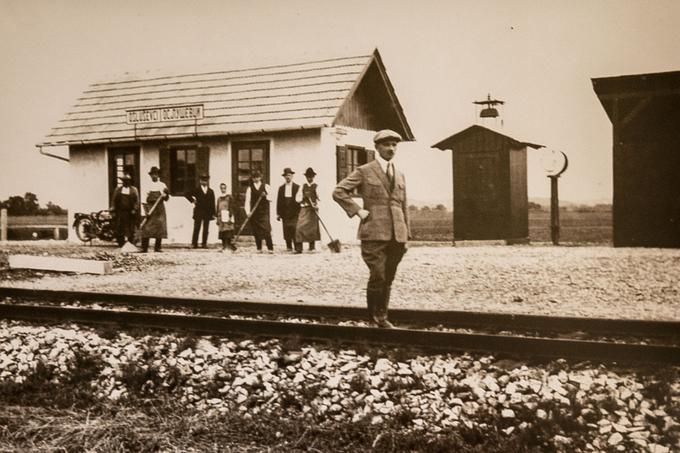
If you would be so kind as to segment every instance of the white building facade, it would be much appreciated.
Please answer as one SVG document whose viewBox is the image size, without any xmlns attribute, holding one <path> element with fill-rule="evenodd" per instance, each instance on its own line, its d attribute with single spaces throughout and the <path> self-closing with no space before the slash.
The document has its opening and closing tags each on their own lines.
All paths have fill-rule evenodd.
<svg viewBox="0 0 680 453">
<path fill-rule="evenodd" d="M 193 225 L 192 205 L 183 195 L 197 185 L 199 174 L 210 174 L 210 186 L 219 196 L 219 186 L 223 181 L 242 206 L 251 171 L 258 168 L 274 191 L 283 183 L 282 170 L 290 166 L 296 173 L 294 179 L 299 185 L 306 181 L 303 174 L 307 166 L 315 169 L 320 198 L 320 215 L 334 237 L 344 242 L 355 242 L 357 224 L 332 201 L 331 194 L 337 182 L 357 166 L 370 161 L 374 155 L 372 138 L 376 130 L 388 128 L 398 131 L 407 140 L 413 140 L 413 136 L 387 75 L 379 54 L 377 50 L 369 55 L 270 67 L 209 73 L 125 79 L 93 84 L 39 146 L 41 150 L 47 147 L 68 145 L 72 189 L 68 205 L 70 223 L 76 212 L 92 212 L 108 208 L 110 198 L 124 171 L 130 172 L 143 197 L 150 180 L 147 172 L 154 166 L 160 168 L 161 179 L 172 192 L 166 206 L 169 243 L 190 243 Z M 275 200 L 270 209 L 274 243 L 283 243 L 282 226 L 276 221 Z M 209 242 L 217 242 L 217 230 L 213 222 Z M 237 225 L 246 217 L 242 209 L 237 216 Z M 76 235 L 69 231 L 69 240 L 78 241 Z"/>
</svg>

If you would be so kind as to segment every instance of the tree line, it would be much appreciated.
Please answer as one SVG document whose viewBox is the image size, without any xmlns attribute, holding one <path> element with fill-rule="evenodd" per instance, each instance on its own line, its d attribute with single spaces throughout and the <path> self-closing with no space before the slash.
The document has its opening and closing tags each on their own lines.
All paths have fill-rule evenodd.
<svg viewBox="0 0 680 453">
<path fill-rule="evenodd" d="M 49 215 L 67 215 L 67 210 L 49 201 L 45 207 L 41 207 L 35 194 L 28 192 L 24 196 L 16 195 L 8 198 L 0 203 L 0 208 L 7 209 L 8 215 L 13 216 Z"/>
</svg>

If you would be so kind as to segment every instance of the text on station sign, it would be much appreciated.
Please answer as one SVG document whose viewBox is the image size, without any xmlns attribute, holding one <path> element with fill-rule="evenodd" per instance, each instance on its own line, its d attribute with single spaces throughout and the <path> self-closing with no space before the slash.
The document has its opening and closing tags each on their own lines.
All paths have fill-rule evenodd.
<svg viewBox="0 0 680 453">
<path fill-rule="evenodd" d="M 188 105 L 165 107 L 147 108 L 131 110 L 126 111 L 127 124 L 132 124 L 189 120 L 204 119 L 204 108 L 202 104 Z"/>
</svg>

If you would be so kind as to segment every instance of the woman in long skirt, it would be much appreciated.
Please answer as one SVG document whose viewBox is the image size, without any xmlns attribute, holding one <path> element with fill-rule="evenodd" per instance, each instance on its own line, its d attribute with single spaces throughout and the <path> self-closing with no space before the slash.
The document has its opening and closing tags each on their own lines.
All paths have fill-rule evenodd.
<svg viewBox="0 0 680 453">
<path fill-rule="evenodd" d="M 298 191 L 296 197 L 301 206 L 296 228 L 296 236 L 295 241 L 301 243 L 308 242 L 310 251 L 315 250 L 315 241 L 320 240 L 319 220 L 318 216 L 319 202 L 317 184 L 313 182 L 316 174 L 310 166 L 304 173 L 307 180 Z"/>
</svg>

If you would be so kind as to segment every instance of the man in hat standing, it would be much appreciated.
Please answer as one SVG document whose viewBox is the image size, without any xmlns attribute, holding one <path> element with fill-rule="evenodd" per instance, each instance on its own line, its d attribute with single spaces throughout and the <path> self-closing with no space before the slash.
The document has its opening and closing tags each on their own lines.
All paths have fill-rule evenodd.
<svg viewBox="0 0 680 453">
<path fill-rule="evenodd" d="M 245 193 L 245 202 L 244 207 L 246 214 L 251 216 L 250 219 L 251 225 L 255 239 L 256 247 L 259 252 L 262 252 L 262 243 L 264 239 L 267 246 L 269 253 L 273 253 L 273 244 L 271 234 L 270 211 L 270 204 L 272 200 L 272 192 L 270 186 L 262 181 L 262 173 L 258 170 L 253 170 L 251 174 L 251 181 L 248 186 Z"/>
<path fill-rule="evenodd" d="M 318 211 L 319 207 L 319 199 L 317 185 L 314 181 L 316 174 L 312 167 L 308 167 L 305 172 L 306 181 L 298 193 L 298 199 L 301 207 L 296 230 L 296 239 L 299 243 L 308 242 L 310 251 L 315 251 L 315 241 L 320 240 L 319 219 Z"/>
<path fill-rule="evenodd" d="M 141 231 L 142 243 L 142 250 L 144 253 L 148 252 L 149 242 L 151 238 L 155 238 L 154 251 L 161 252 L 161 247 L 162 239 L 167 237 L 167 222 L 164 204 L 169 198 L 169 191 L 167 187 L 159 178 L 160 171 L 158 167 L 154 166 L 148 171 L 151 181 L 147 187 L 144 206 L 147 219 Z"/>
<path fill-rule="evenodd" d="M 199 186 L 195 188 L 185 196 L 194 205 L 193 214 L 194 225 L 192 237 L 192 248 L 198 248 L 198 238 L 201 227 L 203 226 L 201 248 L 207 248 L 207 242 L 209 230 L 209 224 L 211 220 L 215 218 L 215 210 L 216 204 L 214 191 L 208 185 L 209 175 L 202 173 L 199 177 Z"/>
<path fill-rule="evenodd" d="M 287 166 L 283 171 L 282 175 L 285 179 L 285 183 L 279 187 L 277 197 L 277 220 L 282 222 L 284 241 L 285 239 L 287 251 L 293 251 L 293 242 L 295 246 L 295 253 L 301 253 L 302 249 L 302 245 L 295 241 L 296 230 L 296 226 L 300 209 L 300 203 L 296 200 L 299 189 L 299 185 L 293 182 L 292 179 L 295 172 Z"/>
<path fill-rule="evenodd" d="M 140 205 L 139 193 L 136 187 L 131 185 L 132 177 L 129 172 L 125 172 L 121 178 L 122 186 L 117 186 L 113 193 L 110 210 L 114 213 L 114 227 L 118 246 L 122 247 L 126 241 L 133 242 L 135 229 L 138 221 Z"/>
<path fill-rule="evenodd" d="M 357 168 L 337 185 L 333 193 L 333 198 L 345 211 L 349 217 L 357 216 L 361 219 L 357 236 L 361 241 L 361 254 L 370 271 L 366 294 L 369 319 L 381 328 L 394 328 L 387 318 L 387 312 L 392 284 L 398 265 L 406 251 L 406 244 L 410 236 L 410 231 L 405 181 L 403 174 L 395 169 L 393 159 L 396 153 L 397 144 L 403 139 L 398 133 L 390 130 L 381 130 L 374 137 L 374 142 L 377 153 L 376 159 Z M 363 201 L 363 207 L 359 206 L 352 197 L 352 193 L 356 188 Z"/>
</svg>

